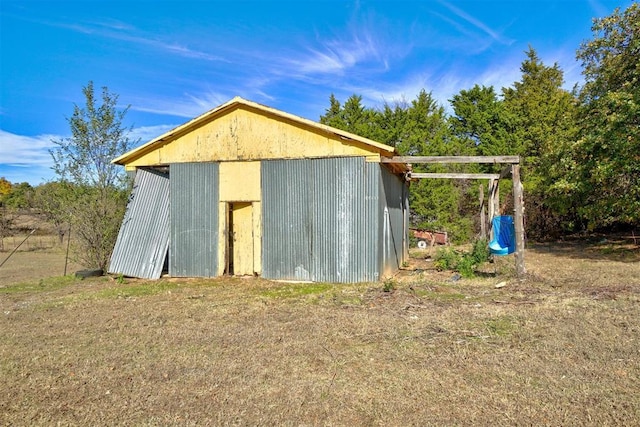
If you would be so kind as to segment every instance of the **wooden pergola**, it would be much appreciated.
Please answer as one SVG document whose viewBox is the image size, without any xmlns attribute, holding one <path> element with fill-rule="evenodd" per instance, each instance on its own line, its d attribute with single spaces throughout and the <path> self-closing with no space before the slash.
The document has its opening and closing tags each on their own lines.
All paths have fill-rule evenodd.
<svg viewBox="0 0 640 427">
<path fill-rule="evenodd" d="M 500 174 L 474 173 L 421 173 L 407 172 L 407 179 L 411 180 L 416 179 L 489 179 L 489 219 L 493 217 L 499 209 L 499 180 L 511 175 L 513 183 L 514 211 L 514 221 L 516 242 L 515 259 L 516 274 L 521 279 L 526 273 L 524 261 L 524 209 L 523 190 L 520 178 L 520 156 L 397 156 L 386 158 L 382 158 L 381 163 L 424 164 L 505 164 L 506 166 Z"/>
</svg>

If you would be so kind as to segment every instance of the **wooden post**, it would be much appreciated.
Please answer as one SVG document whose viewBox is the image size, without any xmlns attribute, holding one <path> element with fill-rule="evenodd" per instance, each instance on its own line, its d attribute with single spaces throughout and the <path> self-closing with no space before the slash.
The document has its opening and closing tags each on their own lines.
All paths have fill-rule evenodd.
<svg viewBox="0 0 640 427">
<path fill-rule="evenodd" d="M 514 220 L 516 239 L 516 249 L 515 253 L 516 273 L 518 278 L 523 278 L 526 273 L 524 259 L 524 209 L 523 190 L 520 178 L 520 164 L 512 164 L 513 195 L 514 199 Z"/>
<path fill-rule="evenodd" d="M 497 179 L 489 179 L 489 194 L 488 213 L 489 235 L 489 239 L 493 238 L 492 222 L 494 217 L 499 214 L 499 194 L 498 190 L 499 180 Z"/>
<path fill-rule="evenodd" d="M 489 215 L 489 238 L 491 238 L 491 229 L 493 221 L 493 217 L 496 216 L 496 211 L 497 213 L 496 206 L 496 179 L 489 179 L 489 207 L 488 211 Z"/>
<path fill-rule="evenodd" d="M 500 180 L 496 180 L 493 187 L 491 191 L 491 197 L 493 205 L 493 216 L 500 215 L 500 194 L 499 190 Z"/>
<path fill-rule="evenodd" d="M 480 214 L 480 226 L 481 230 L 480 233 L 481 239 L 487 239 L 486 220 L 486 213 L 484 195 L 484 184 L 481 183 L 479 186 L 479 192 Z"/>
</svg>

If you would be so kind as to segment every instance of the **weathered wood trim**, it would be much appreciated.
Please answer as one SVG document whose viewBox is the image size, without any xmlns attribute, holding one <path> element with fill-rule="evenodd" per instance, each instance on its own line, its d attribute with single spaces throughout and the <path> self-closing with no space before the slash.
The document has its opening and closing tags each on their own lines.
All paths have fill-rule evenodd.
<svg viewBox="0 0 640 427">
<path fill-rule="evenodd" d="M 409 176 L 412 179 L 432 179 L 436 178 L 447 179 L 499 179 L 499 174 L 468 173 L 415 173 L 411 172 Z"/>
<path fill-rule="evenodd" d="M 519 156 L 395 156 L 393 157 L 383 157 L 381 160 L 382 163 L 422 163 L 441 164 L 445 163 L 458 164 L 478 163 L 487 164 L 519 164 L 520 160 Z"/>
</svg>

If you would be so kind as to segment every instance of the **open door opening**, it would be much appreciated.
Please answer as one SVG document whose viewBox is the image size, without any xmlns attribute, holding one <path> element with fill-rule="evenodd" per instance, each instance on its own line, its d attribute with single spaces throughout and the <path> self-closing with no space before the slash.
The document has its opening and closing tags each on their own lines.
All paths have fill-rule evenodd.
<svg viewBox="0 0 640 427">
<path fill-rule="evenodd" d="M 233 202 L 228 205 L 227 229 L 228 233 L 227 239 L 228 251 L 226 273 L 230 275 L 254 275 L 254 269 L 253 209 L 252 203 L 248 202 Z"/>
<path fill-rule="evenodd" d="M 227 238 L 227 255 L 226 259 L 227 263 L 226 270 L 226 274 L 230 275 L 234 275 L 234 259 L 233 255 L 234 247 L 234 237 L 233 214 L 233 204 L 229 202 L 227 212 L 227 223 L 228 225 L 227 229 L 228 233 Z"/>
</svg>

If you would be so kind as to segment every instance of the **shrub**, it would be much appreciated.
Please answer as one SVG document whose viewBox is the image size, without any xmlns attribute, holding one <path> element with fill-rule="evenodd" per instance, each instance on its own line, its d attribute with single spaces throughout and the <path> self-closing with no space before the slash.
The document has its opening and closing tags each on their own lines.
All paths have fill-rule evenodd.
<svg viewBox="0 0 640 427">
<path fill-rule="evenodd" d="M 488 241 L 485 239 L 477 239 L 473 245 L 471 256 L 473 259 L 475 264 L 479 265 L 489 260 L 491 255 L 488 244 Z"/>
<path fill-rule="evenodd" d="M 474 277 L 476 268 L 481 264 L 489 260 L 490 254 L 487 241 L 483 239 L 475 240 L 471 253 L 457 251 L 451 248 L 442 248 L 437 251 L 434 264 L 439 271 L 448 270 L 459 272 L 463 277 Z"/>
<path fill-rule="evenodd" d="M 383 291 L 387 293 L 391 292 L 396 289 L 396 284 L 394 280 L 392 279 L 388 279 L 384 281 L 383 287 Z"/>
<path fill-rule="evenodd" d="M 458 264 L 461 258 L 461 254 L 457 251 L 449 247 L 439 248 L 434 258 L 434 264 L 436 268 L 440 271 L 447 270 L 456 270 Z"/>
</svg>

